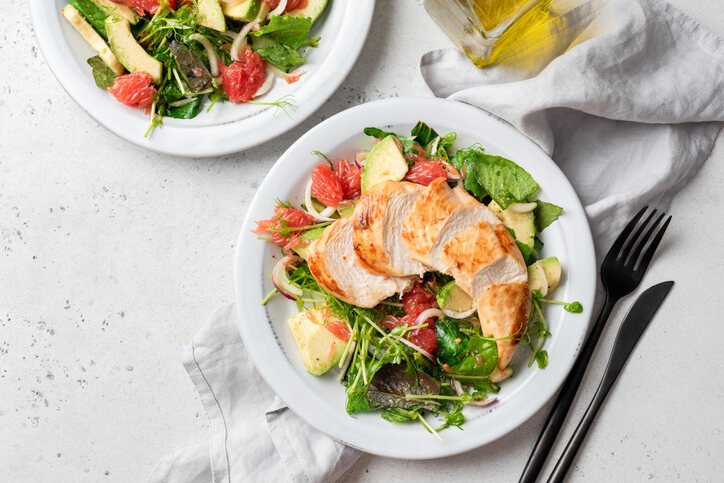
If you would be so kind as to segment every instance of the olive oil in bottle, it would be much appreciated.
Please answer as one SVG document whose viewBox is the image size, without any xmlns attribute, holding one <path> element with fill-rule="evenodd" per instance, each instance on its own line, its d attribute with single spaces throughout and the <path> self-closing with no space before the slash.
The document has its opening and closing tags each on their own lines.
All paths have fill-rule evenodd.
<svg viewBox="0 0 724 483">
<path fill-rule="evenodd" d="M 552 19 L 550 8 L 551 0 L 425 0 L 425 8 L 432 17 L 448 35 L 478 67 L 484 67 L 504 58 L 509 52 L 524 49 L 527 44 L 541 42 L 541 36 L 535 33 Z"/>
</svg>

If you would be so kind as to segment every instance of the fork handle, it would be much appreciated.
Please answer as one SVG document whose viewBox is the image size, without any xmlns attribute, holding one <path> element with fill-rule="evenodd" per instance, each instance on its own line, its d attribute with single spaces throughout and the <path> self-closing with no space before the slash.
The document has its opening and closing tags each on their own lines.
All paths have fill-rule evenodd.
<svg viewBox="0 0 724 483">
<path fill-rule="evenodd" d="M 619 298 L 611 298 L 607 292 L 604 305 L 585 343 L 565 381 L 532 451 L 525 468 L 519 480 L 520 483 L 534 483 L 540 473 L 560 431 L 575 397 L 600 336 L 611 313 Z"/>
</svg>

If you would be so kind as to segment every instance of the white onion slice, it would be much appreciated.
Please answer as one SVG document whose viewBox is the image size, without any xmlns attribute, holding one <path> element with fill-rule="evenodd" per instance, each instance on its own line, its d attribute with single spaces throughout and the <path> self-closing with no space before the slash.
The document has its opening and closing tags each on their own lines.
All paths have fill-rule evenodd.
<svg viewBox="0 0 724 483">
<path fill-rule="evenodd" d="M 285 11 L 288 1 L 286 0 L 281 0 L 277 7 L 273 10 L 269 12 L 267 18 L 270 19 L 275 16 L 281 15 Z"/>
<path fill-rule="evenodd" d="M 247 45 L 246 37 L 253 28 L 259 25 L 260 19 L 258 18 L 253 21 L 246 24 L 241 30 L 237 36 L 234 40 L 230 51 L 230 55 L 233 60 L 238 61 L 239 59 L 239 53 L 241 49 Z"/>
<path fill-rule="evenodd" d="M 464 319 L 468 317 L 474 313 L 477 309 L 476 307 L 472 307 L 472 308 L 466 311 L 455 311 L 447 309 L 441 309 L 444 314 L 449 317 L 455 319 Z"/>
<path fill-rule="evenodd" d="M 464 393 L 464 389 L 463 391 L 462 385 L 459 380 L 453 379 L 451 379 L 451 383 L 456 392 L 457 396 L 462 396 Z"/>
<path fill-rule="evenodd" d="M 430 318 L 433 317 L 439 318 L 445 315 L 444 312 L 439 309 L 434 308 L 430 308 L 425 310 L 419 314 L 415 321 L 414 326 L 420 325 Z"/>
<path fill-rule="evenodd" d="M 302 290 L 298 287 L 291 285 L 287 275 L 286 267 L 292 262 L 296 261 L 296 257 L 286 256 L 279 260 L 275 265 L 272 272 L 272 280 L 275 287 L 284 297 L 291 300 L 295 300 L 303 295 Z"/>
<path fill-rule="evenodd" d="M 269 71 L 277 77 L 284 79 L 288 83 L 292 83 L 291 79 L 295 77 L 298 78 L 305 72 L 300 69 L 298 69 L 290 73 L 285 72 L 273 65 L 268 65 L 267 67 Z"/>
<path fill-rule="evenodd" d="M 305 202 L 308 213 L 314 218 L 319 221 L 336 221 L 329 216 L 337 209 L 332 207 L 328 207 L 324 210 L 321 213 L 317 211 L 312 202 L 311 194 L 312 182 L 311 177 L 306 187 L 305 192 Z"/>
<path fill-rule="evenodd" d="M 531 202 L 529 203 L 514 203 L 508 206 L 508 209 L 516 213 L 527 213 L 533 211 L 537 206 L 537 202 Z"/>
<path fill-rule="evenodd" d="M 430 361 L 435 362 L 435 357 L 431 354 L 413 343 L 408 340 L 404 338 L 400 338 L 399 341 L 411 348 L 417 351 L 430 360 Z"/>
<path fill-rule="evenodd" d="M 262 96 L 268 92 L 272 88 L 273 84 L 275 78 L 273 74 L 267 73 L 266 77 L 264 82 L 254 94 L 254 98 Z"/>
<path fill-rule="evenodd" d="M 219 61 L 218 56 L 212 45 L 208 39 L 204 36 L 198 33 L 195 33 L 189 37 L 189 38 L 198 42 L 203 46 L 207 54 L 209 61 L 210 68 L 210 72 L 214 78 L 219 76 L 219 67 L 218 65 Z"/>
</svg>

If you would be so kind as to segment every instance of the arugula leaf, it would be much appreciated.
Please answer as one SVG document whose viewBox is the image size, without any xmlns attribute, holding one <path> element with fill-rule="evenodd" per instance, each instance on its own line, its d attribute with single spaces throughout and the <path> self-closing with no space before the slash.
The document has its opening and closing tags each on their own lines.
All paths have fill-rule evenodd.
<svg viewBox="0 0 724 483">
<path fill-rule="evenodd" d="M 364 412 L 369 412 L 375 410 L 367 399 L 366 391 L 363 389 L 359 389 L 347 393 L 346 410 L 349 414 L 354 414 Z"/>
<path fill-rule="evenodd" d="M 166 116 L 178 119 L 191 119 L 197 116 L 201 110 L 202 105 L 203 101 L 203 96 L 197 96 L 193 101 L 182 106 L 174 107 L 169 106 L 165 114 Z"/>
<path fill-rule="evenodd" d="M 537 206 L 534 211 L 536 228 L 538 232 L 541 232 L 552 223 L 557 220 L 561 213 L 564 211 L 563 208 L 554 204 L 538 200 L 537 202 Z"/>
<path fill-rule="evenodd" d="M 303 56 L 295 49 L 289 46 L 279 42 L 271 38 L 259 37 L 254 39 L 252 46 L 253 50 L 261 56 L 261 57 L 285 72 L 289 72 L 293 68 L 306 62 L 307 58 Z"/>
<path fill-rule="evenodd" d="M 257 31 L 250 32 L 250 35 L 259 38 L 263 37 L 272 40 L 296 50 L 309 43 L 308 37 L 312 24 L 312 19 L 309 17 L 298 17 L 287 15 L 279 15 L 271 18 L 268 24 L 262 27 Z M 312 39 L 310 43 L 314 43 L 317 39 Z"/>
<path fill-rule="evenodd" d="M 92 74 L 96 84 L 100 88 L 104 90 L 112 86 L 117 75 L 115 73 L 99 56 L 88 58 L 87 63 L 92 67 Z"/>
<path fill-rule="evenodd" d="M 413 128 L 411 132 L 411 136 L 417 140 L 420 145 L 425 146 L 438 136 L 437 132 L 436 132 L 426 124 L 422 121 L 418 121 L 418 122 Z"/>
<path fill-rule="evenodd" d="M 296 17 L 287 15 L 273 16 L 268 24 L 256 31 L 249 34 L 254 37 L 252 48 L 263 58 L 286 72 L 297 66 L 306 62 L 307 58 L 299 54 L 299 49 L 306 45 L 317 46 L 318 38 L 307 38 L 312 25 L 311 17 Z"/>
</svg>

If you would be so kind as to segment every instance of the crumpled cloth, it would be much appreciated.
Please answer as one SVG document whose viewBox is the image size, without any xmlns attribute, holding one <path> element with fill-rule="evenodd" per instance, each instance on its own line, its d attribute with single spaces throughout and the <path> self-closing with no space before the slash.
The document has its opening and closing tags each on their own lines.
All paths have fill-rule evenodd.
<svg viewBox="0 0 724 483">
<path fill-rule="evenodd" d="M 477 106 L 509 122 L 540 145 L 564 171 L 581 197 L 592 226 L 599 256 L 631 215 L 647 202 L 665 209 L 673 194 L 690 179 L 710 153 L 724 117 L 724 42 L 673 7 L 657 0 L 592 0 L 568 9 L 566 0 L 557 3 L 561 16 L 547 27 L 554 40 L 516 53 L 500 65 L 477 70 L 458 50 L 438 50 L 425 54 L 421 61 L 421 94 L 445 97 Z M 335 441 L 304 423 L 269 389 L 254 368 L 236 328 L 236 315 L 232 305 L 225 305 L 214 312 L 195 337 L 184 357 L 184 364 L 201 397 L 210 422 L 210 439 L 161 460 L 153 471 L 150 482 L 228 482 L 253 481 L 332 482 L 341 476 L 356 460 L 360 453 Z"/>
</svg>

